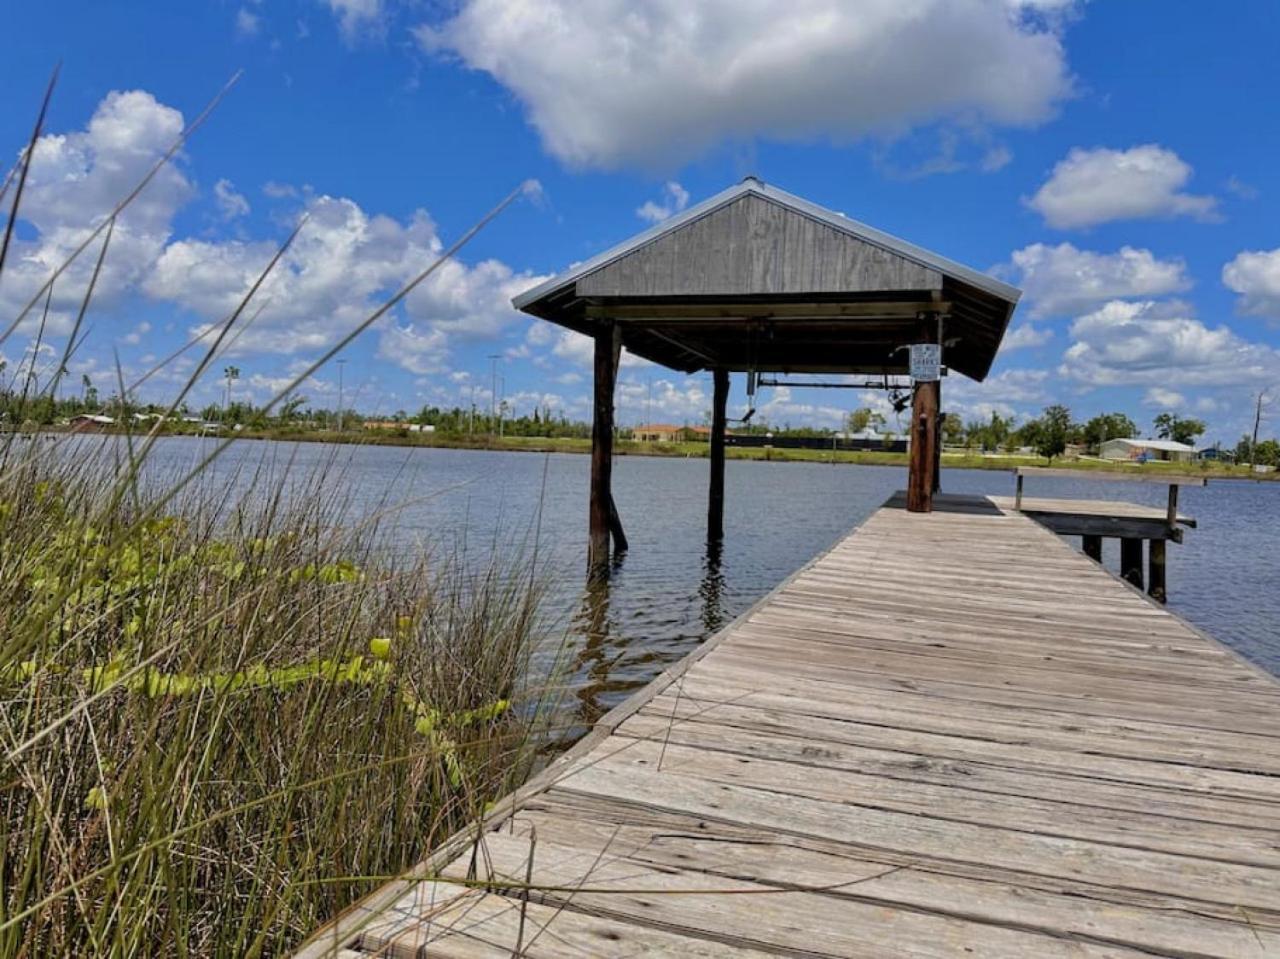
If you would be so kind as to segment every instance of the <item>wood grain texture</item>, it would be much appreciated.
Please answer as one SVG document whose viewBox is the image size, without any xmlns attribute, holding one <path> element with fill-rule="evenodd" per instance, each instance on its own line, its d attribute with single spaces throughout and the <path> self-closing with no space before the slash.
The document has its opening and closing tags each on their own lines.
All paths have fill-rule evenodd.
<svg viewBox="0 0 1280 959">
<path fill-rule="evenodd" d="M 361 954 L 427 955 L 1151 956 L 1263 956 L 1280 954 L 1280 683 L 1178 618 L 1027 517 L 988 500 L 942 494 L 928 515 L 889 505 L 695 653 L 602 720 L 590 737 L 443 859 L 418 871 L 424 880 L 389 886 L 358 930 L 323 941 Z"/>
<path fill-rule="evenodd" d="M 657 239 L 577 280 L 577 294 L 584 297 L 674 296 L 683 295 L 740 295 L 872 292 L 942 289 L 942 274 L 901 255 L 839 231 L 827 225 L 761 197 L 748 195 Z"/>
</svg>

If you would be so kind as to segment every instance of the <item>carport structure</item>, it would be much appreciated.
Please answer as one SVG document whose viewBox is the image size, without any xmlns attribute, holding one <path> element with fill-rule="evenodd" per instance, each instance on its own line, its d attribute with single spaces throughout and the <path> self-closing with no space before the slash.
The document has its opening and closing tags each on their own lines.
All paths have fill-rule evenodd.
<svg viewBox="0 0 1280 959">
<path fill-rule="evenodd" d="M 712 371 L 714 384 L 710 448 L 709 538 L 723 533 L 724 438 L 730 374 L 861 374 L 879 377 L 908 375 L 911 346 L 939 343 L 945 368 L 979 381 L 986 378 L 1021 293 L 1008 284 L 750 177 L 738 184 L 513 299 L 516 308 L 594 338 L 594 406 L 590 501 L 590 561 L 594 567 L 608 559 L 611 534 L 616 549 L 627 544 L 611 491 L 615 385 L 621 348 L 678 372 Z M 940 380 L 913 382 L 908 509 L 930 512 L 938 473 Z"/>
</svg>

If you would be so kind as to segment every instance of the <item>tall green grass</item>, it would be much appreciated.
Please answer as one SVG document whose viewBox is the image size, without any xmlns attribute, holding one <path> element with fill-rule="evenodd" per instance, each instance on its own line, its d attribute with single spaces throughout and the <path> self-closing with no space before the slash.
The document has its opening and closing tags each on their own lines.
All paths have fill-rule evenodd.
<svg viewBox="0 0 1280 959">
<path fill-rule="evenodd" d="M 539 689 L 530 685 L 529 658 L 539 631 L 539 585 L 524 565 L 466 564 L 452 557 L 387 563 L 375 548 L 378 522 L 359 522 L 328 490 L 338 484 L 325 472 L 280 483 L 259 477 L 234 499 L 221 484 L 195 484 L 160 517 L 147 510 L 166 487 L 134 481 L 127 497 L 114 497 L 106 449 L 86 457 L 9 439 L 0 478 L 0 733 L 7 756 L 0 788 L 0 955 L 168 954 L 231 955 L 280 952 L 363 893 L 422 858 L 433 844 L 470 821 L 526 772 Z"/>
<path fill-rule="evenodd" d="M 157 430 L 145 436 L 46 440 L 0 430 L 0 956 L 163 955 L 257 955 L 284 952 L 351 902 L 411 866 L 441 839 L 481 816 L 487 804 L 522 778 L 533 758 L 545 703 L 545 666 L 530 663 L 541 632 L 536 554 L 402 555 L 379 550 L 381 522 L 394 522 L 394 513 L 353 514 L 332 470 L 215 479 L 211 468 L 233 440 L 206 440 L 191 467 L 164 475 L 155 465 Z M 24 334 L 41 343 L 53 284 L 101 237 L 73 331 L 60 346 L 61 362 L 40 392 L 53 396 L 86 336 L 81 332 L 118 218 L 209 116 L 230 83 L 107 215 L 85 225 L 82 239 L 15 317 L 0 317 L 0 343 Z M 198 346 L 204 354 L 169 402 L 178 407 L 257 313 L 249 307 L 305 222 L 305 217 L 272 257 L 231 315 L 160 363 Z M 266 405 L 267 412 L 408 294 L 526 189 L 517 189 L 404 286 L 329 347 Z M 12 196 L 0 249 L 0 283 L 30 164 L 50 99 L 47 94 L 28 145 L 0 189 L 0 201 Z M 160 366 L 130 384 L 116 372 L 121 396 L 148 380 Z"/>
</svg>

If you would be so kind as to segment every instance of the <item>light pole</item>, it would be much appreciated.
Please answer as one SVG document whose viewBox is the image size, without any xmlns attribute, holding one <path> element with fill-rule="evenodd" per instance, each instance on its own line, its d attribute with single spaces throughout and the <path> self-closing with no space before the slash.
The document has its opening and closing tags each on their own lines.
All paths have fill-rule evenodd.
<svg viewBox="0 0 1280 959">
<path fill-rule="evenodd" d="M 505 394 L 505 376 L 501 376 L 500 379 L 502 397 L 498 404 L 498 434 L 500 439 L 504 434 L 503 428 L 506 409 Z"/>
<path fill-rule="evenodd" d="M 338 367 L 339 377 L 339 384 L 338 407 L 337 430 L 340 434 L 343 430 L 343 425 L 344 421 L 343 412 L 344 399 L 343 382 L 343 378 L 344 366 L 348 360 L 339 358 L 336 362 Z"/>
<path fill-rule="evenodd" d="M 1256 398 L 1255 419 L 1252 434 L 1250 449 L 1250 464 L 1251 468 L 1256 466 L 1256 449 L 1263 408 L 1267 398 L 1270 388 L 1260 388 Z"/>
</svg>

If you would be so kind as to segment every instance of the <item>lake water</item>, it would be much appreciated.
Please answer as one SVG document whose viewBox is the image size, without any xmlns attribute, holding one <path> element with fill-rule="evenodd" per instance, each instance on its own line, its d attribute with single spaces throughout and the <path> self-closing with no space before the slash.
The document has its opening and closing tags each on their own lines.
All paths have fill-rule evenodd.
<svg viewBox="0 0 1280 959">
<path fill-rule="evenodd" d="M 539 554 L 558 584 L 549 602 L 559 622 L 569 631 L 579 718 L 588 723 L 744 610 L 793 571 L 858 525 L 906 482 L 905 469 L 811 463 L 727 462 L 725 537 L 720 553 L 709 555 L 704 538 L 708 463 L 701 459 L 619 457 L 615 464 L 615 498 L 631 545 L 604 589 L 584 590 L 589 456 L 363 446 L 245 442 L 233 444 L 218 465 L 220 475 L 270 457 L 300 472 L 333 461 L 358 505 L 388 501 L 403 505 L 387 525 L 389 549 L 409 550 L 466 540 L 469 551 L 537 536 Z M 1167 551 L 1170 608 L 1255 661 L 1280 674 L 1280 484 L 1225 480 L 1182 490 L 1179 508 L 1200 523 Z M 1166 486 L 1047 476 L 1027 481 L 1027 495 L 1124 500 L 1164 506 Z M 946 492 L 1012 495 L 1015 483 L 1010 472 L 945 469 L 942 484 Z M 157 462 L 181 470 L 211 447 L 211 439 L 173 438 L 161 442 Z M 1108 540 L 1104 559 L 1113 570 L 1118 564 L 1118 543 Z"/>
</svg>

